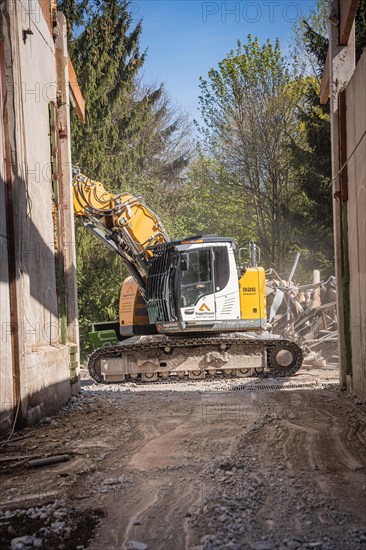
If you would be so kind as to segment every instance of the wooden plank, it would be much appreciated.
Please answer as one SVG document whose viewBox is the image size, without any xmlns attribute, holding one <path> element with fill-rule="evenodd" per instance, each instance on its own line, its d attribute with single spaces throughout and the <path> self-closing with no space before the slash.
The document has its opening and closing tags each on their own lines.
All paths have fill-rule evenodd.
<svg viewBox="0 0 366 550">
<path fill-rule="evenodd" d="M 357 395 L 366 400 L 366 237 L 366 136 L 363 140 L 360 144 L 355 154 L 355 163 L 357 194 L 359 249 L 359 300 L 358 305 L 359 311 L 360 333 L 359 381 L 357 391 Z M 357 108 L 355 112 L 355 128 L 356 146 L 362 136 L 366 127 L 366 90 L 365 86 L 366 78 L 366 52 L 364 52 L 356 68 L 355 96 L 357 103 Z"/>
<path fill-rule="evenodd" d="M 85 122 L 85 102 L 79 86 L 76 74 L 72 63 L 70 57 L 68 57 L 68 62 L 69 82 L 70 90 L 72 94 L 75 106 L 75 110 L 79 120 L 83 125 Z"/>
<path fill-rule="evenodd" d="M 329 50 L 330 61 L 329 65 L 330 75 L 330 111 L 332 120 L 331 129 L 332 155 L 332 186 L 333 198 L 339 191 L 339 181 L 338 172 L 340 168 L 339 161 L 338 132 L 338 95 L 341 88 L 343 88 L 345 83 L 349 81 L 352 76 L 354 69 L 355 50 L 354 45 L 354 25 L 352 28 L 348 46 L 339 46 L 339 26 L 329 25 Z M 344 317 L 344 279 L 342 271 L 342 246 L 341 223 L 343 211 L 343 205 L 337 198 L 333 202 L 333 213 L 335 264 L 335 270 L 337 281 L 337 311 L 339 335 L 339 366 L 340 384 L 341 388 L 346 388 L 350 381 L 347 377 L 346 366 L 346 351 Z M 338 3 L 334 0 L 334 7 Z"/>
<path fill-rule="evenodd" d="M 353 389 L 358 396 L 364 399 L 366 398 L 366 242 L 365 238 L 366 232 L 366 137 L 356 149 L 366 127 L 366 93 L 364 85 L 366 78 L 366 54 L 364 54 L 357 66 L 354 74 L 346 89 L 347 105 L 348 158 L 352 155 L 348 163 L 349 185 L 349 201 L 348 205 L 350 266 L 351 333 L 353 373 Z"/>
<path fill-rule="evenodd" d="M 359 2 L 359 0 L 339 0 L 340 16 L 339 34 L 340 44 L 343 45 L 347 45 L 355 16 Z"/>
<path fill-rule="evenodd" d="M 329 68 L 330 58 L 329 53 L 329 49 L 328 51 L 324 68 L 324 72 L 321 80 L 320 89 L 320 103 L 325 105 L 328 101 L 329 97 L 329 88 L 330 84 L 329 77 L 330 72 Z"/>
<path fill-rule="evenodd" d="M 39 0 L 39 5 L 41 9 L 41 10 L 51 34 L 52 36 L 53 28 L 52 17 L 51 4 L 49 0 Z"/>
<path fill-rule="evenodd" d="M 358 244 L 357 203 L 356 174 L 355 171 L 355 155 L 348 162 L 349 185 L 348 202 L 348 218 L 349 222 L 348 227 L 349 257 L 350 285 L 349 289 L 350 295 L 350 324 L 352 355 L 352 383 L 354 388 L 359 386 L 359 363 L 358 359 L 360 354 L 359 313 L 358 309 L 359 291 L 359 284 L 358 277 L 359 271 Z M 354 150 L 355 142 L 355 119 L 357 108 L 357 100 L 355 97 L 355 78 L 352 77 L 346 89 L 347 117 L 347 148 L 350 154 Z"/>
</svg>

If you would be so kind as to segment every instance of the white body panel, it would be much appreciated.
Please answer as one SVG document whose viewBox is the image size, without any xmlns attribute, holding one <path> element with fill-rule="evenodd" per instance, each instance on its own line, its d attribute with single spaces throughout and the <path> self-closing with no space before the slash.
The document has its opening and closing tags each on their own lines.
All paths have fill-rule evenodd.
<svg viewBox="0 0 366 550">
<path fill-rule="evenodd" d="M 240 319 L 240 307 L 239 288 L 236 263 L 233 248 L 224 244 L 228 248 L 230 275 L 228 283 L 222 290 L 215 291 L 215 297 L 216 319 L 219 320 L 236 320 Z"/>
</svg>

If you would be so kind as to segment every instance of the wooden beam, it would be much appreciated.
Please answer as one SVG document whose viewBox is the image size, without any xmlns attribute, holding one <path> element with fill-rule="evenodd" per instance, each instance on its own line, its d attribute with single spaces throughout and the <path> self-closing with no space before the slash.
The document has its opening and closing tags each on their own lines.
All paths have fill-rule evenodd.
<svg viewBox="0 0 366 550">
<path fill-rule="evenodd" d="M 329 51 L 330 113 L 331 117 L 332 171 L 333 216 L 334 236 L 334 261 L 337 283 L 337 308 L 339 343 L 338 347 L 339 359 L 340 388 L 351 387 L 352 380 L 347 371 L 348 358 L 347 353 L 346 317 L 345 304 L 347 290 L 345 276 L 343 272 L 343 233 L 344 229 L 342 225 L 343 219 L 343 202 L 338 198 L 341 193 L 341 185 L 339 174 L 341 167 L 341 162 L 339 148 L 339 128 L 338 105 L 338 96 L 340 92 L 347 84 L 353 75 L 355 67 L 355 37 L 354 24 L 352 26 L 347 45 L 340 45 L 339 25 L 329 24 Z M 338 12 L 339 0 L 333 0 L 332 6 L 334 16 L 340 20 L 340 13 Z"/>
<path fill-rule="evenodd" d="M 330 71 L 329 70 L 329 51 L 328 51 L 324 68 L 323 76 L 322 76 L 320 88 L 320 103 L 322 104 L 326 104 L 329 98 L 329 87 L 330 89 L 329 75 Z"/>
<path fill-rule="evenodd" d="M 49 0 L 39 0 L 39 5 L 51 34 L 52 36 L 53 28 L 52 17 L 51 6 Z"/>
<path fill-rule="evenodd" d="M 75 71 L 71 61 L 70 57 L 68 57 L 68 64 L 69 82 L 70 90 L 72 94 L 75 105 L 75 110 L 79 120 L 83 125 L 85 122 L 85 102 L 80 89 Z"/>
<path fill-rule="evenodd" d="M 359 2 L 359 0 L 339 0 L 340 23 L 339 26 L 339 39 L 341 45 L 347 45 L 352 27 L 355 17 Z"/>
</svg>

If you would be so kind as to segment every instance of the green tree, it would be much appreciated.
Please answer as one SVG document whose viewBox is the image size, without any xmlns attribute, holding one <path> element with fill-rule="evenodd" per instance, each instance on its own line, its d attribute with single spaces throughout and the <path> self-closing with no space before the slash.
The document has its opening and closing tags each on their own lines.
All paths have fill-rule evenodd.
<svg viewBox="0 0 366 550">
<path fill-rule="evenodd" d="M 72 43 L 72 58 L 86 102 L 86 121 L 84 125 L 73 122 L 73 160 L 84 168 L 90 170 L 95 177 L 102 178 L 109 185 L 117 185 L 116 178 L 121 176 L 121 158 L 125 164 L 125 173 L 131 165 L 140 159 L 142 146 L 140 138 L 145 119 L 148 115 L 148 106 L 162 94 L 159 88 L 137 101 L 133 99 L 135 78 L 145 59 L 145 52 L 140 53 L 139 42 L 141 31 L 141 22 L 131 29 L 132 20 L 128 10 L 128 3 L 118 0 L 100 1 L 100 7 L 88 21 L 83 30 Z"/>
<path fill-rule="evenodd" d="M 333 239 L 331 165 L 331 148 L 329 102 L 322 106 L 319 99 L 320 87 L 319 80 L 323 75 L 328 49 L 328 6 L 326 0 L 318 0 L 316 8 L 312 10 L 307 18 L 302 20 L 295 26 L 294 53 L 303 70 L 307 70 L 311 75 L 305 79 L 304 95 L 297 111 L 297 115 L 302 128 L 301 140 L 293 139 L 291 146 L 296 181 L 299 191 L 298 207 L 293 214 L 299 220 L 303 233 L 296 235 L 297 244 L 303 253 L 302 263 L 310 269 L 316 267 L 321 268 L 325 276 L 333 273 Z M 356 59 L 358 60 L 366 43 L 366 0 L 361 0 L 356 15 Z"/>
<path fill-rule="evenodd" d="M 144 61 L 144 53 L 140 52 L 138 43 L 141 31 L 140 22 L 131 30 L 131 19 L 127 3 L 114 0 L 110 2 L 100 2 L 97 10 L 87 17 L 87 21 L 76 38 L 72 40 L 70 50 L 73 62 L 86 103 L 86 122 L 82 126 L 74 115 L 72 121 L 72 146 L 73 162 L 94 178 L 103 181 L 107 188 L 117 191 L 130 166 L 132 155 L 139 156 L 136 152 L 144 109 L 143 102 L 147 102 L 149 98 L 144 98 L 134 107 L 132 96 L 134 91 L 134 80 Z M 77 247 L 77 265 L 79 308 L 79 320 L 83 355 L 91 349 L 88 334 L 92 321 L 117 319 L 119 287 L 126 274 L 122 262 L 85 231 L 81 224 L 77 223 L 76 233 Z M 129 154 L 122 172 L 119 153 L 124 153 L 127 148 Z M 73 21 L 78 22 L 83 15 L 81 6 Z"/>
<path fill-rule="evenodd" d="M 316 268 L 320 268 L 325 276 L 333 273 L 333 245 L 331 161 L 330 121 L 329 104 L 321 105 L 319 100 L 320 86 L 319 80 L 323 73 L 328 49 L 327 26 L 327 19 L 328 7 L 324 0 L 319 0 L 317 8 L 311 12 L 308 18 L 301 21 L 295 28 L 298 58 L 306 60 L 302 65 L 308 67 L 310 75 L 304 79 L 304 93 L 297 110 L 297 116 L 302 129 L 301 138 L 295 136 L 291 143 L 292 158 L 295 181 L 298 188 L 299 196 L 297 207 L 293 214 L 297 219 L 302 229 L 301 233 L 297 232 L 295 236 L 298 247 L 302 252 L 302 265 L 310 270 Z"/>
<path fill-rule="evenodd" d="M 73 162 L 94 179 L 101 180 L 108 190 L 118 192 L 122 191 L 146 195 L 149 205 L 158 210 L 162 206 L 170 213 L 161 197 L 168 195 L 187 163 L 190 152 L 190 144 L 187 138 L 188 126 L 184 116 L 170 104 L 163 86 L 142 86 L 139 77 L 139 72 L 145 60 L 146 53 L 140 51 L 141 21 L 133 27 L 130 11 L 130 3 L 122 0 L 99 0 L 91 2 L 62 1 L 63 7 L 70 18 L 70 35 L 69 50 L 86 103 L 86 121 L 83 125 L 72 115 L 72 146 Z M 119 290 L 121 283 L 127 274 L 119 258 L 109 251 L 77 222 L 77 265 L 80 327 L 83 356 L 91 349 L 88 334 L 92 321 L 115 320 L 118 316 Z"/>
<path fill-rule="evenodd" d="M 91 0 L 62 0 L 57 2 L 57 9 L 65 14 L 67 25 L 68 32 L 69 50 L 72 45 L 72 39 L 74 34 L 75 28 L 79 27 L 85 24 L 87 18 L 87 14 L 91 12 L 93 3 L 95 3 Z"/>
<path fill-rule="evenodd" d="M 229 196 L 237 205 L 237 219 L 251 219 L 257 241 L 261 247 L 264 261 L 269 265 L 274 264 L 278 270 L 284 268 L 287 255 L 292 245 L 289 233 L 287 212 L 295 198 L 292 168 L 288 149 L 289 137 L 298 131 L 297 119 L 294 115 L 297 102 L 301 94 L 302 84 L 300 79 L 292 79 L 288 64 L 281 53 L 279 40 L 273 45 L 269 40 L 263 45 L 249 35 L 247 43 L 238 42 L 237 51 L 231 51 L 224 60 L 219 63 L 217 69 L 210 69 L 207 80 L 201 79 L 201 90 L 200 103 L 202 116 L 205 124 L 204 133 L 209 145 L 207 149 L 220 166 L 220 171 L 225 173 L 224 187 L 230 191 Z"/>
<path fill-rule="evenodd" d="M 319 82 L 315 77 L 309 77 L 306 81 L 305 94 L 298 112 L 299 120 L 302 126 L 302 141 L 294 140 L 291 146 L 295 180 L 298 187 L 299 199 L 297 207 L 293 214 L 297 219 L 302 232 L 296 232 L 295 237 L 299 249 L 303 253 L 302 262 L 309 270 L 316 268 L 322 269 L 324 276 L 333 274 L 333 242 L 331 165 L 330 124 L 329 105 L 320 105 L 319 100 L 320 87 Z"/>
<path fill-rule="evenodd" d="M 355 29 L 356 51 L 356 63 L 358 61 L 364 51 L 366 47 L 366 0 L 360 0 L 356 14 L 355 21 Z"/>
<path fill-rule="evenodd" d="M 232 173 L 228 173 L 224 165 L 218 159 L 205 157 L 201 152 L 190 164 L 185 185 L 181 191 L 180 204 L 180 210 L 185 220 L 185 233 L 191 235 L 214 234 L 224 236 L 233 237 L 239 245 L 243 246 L 247 244 L 249 240 L 257 238 L 254 217 L 247 214 L 249 210 L 244 196 L 233 183 Z"/>
<path fill-rule="evenodd" d="M 290 46 L 291 57 L 293 61 L 293 71 L 304 76 L 315 76 L 321 79 L 328 50 L 328 18 L 329 4 L 328 0 L 318 0 L 316 6 L 311 9 L 307 17 L 302 18 L 294 24 L 292 32 L 292 38 Z"/>
</svg>

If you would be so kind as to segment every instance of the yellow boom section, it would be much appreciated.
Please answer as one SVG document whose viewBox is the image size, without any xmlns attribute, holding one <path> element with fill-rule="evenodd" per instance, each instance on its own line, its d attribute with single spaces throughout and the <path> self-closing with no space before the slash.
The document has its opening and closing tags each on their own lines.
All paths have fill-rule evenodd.
<svg viewBox="0 0 366 550">
<path fill-rule="evenodd" d="M 134 254 L 144 252 L 147 261 L 152 257 L 152 251 L 147 249 L 158 244 L 167 242 L 169 238 L 165 231 L 157 214 L 147 207 L 141 197 L 136 197 L 128 193 L 112 194 L 106 191 L 102 183 L 95 181 L 80 173 L 79 169 L 73 169 L 73 198 L 75 215 L 94 221 L 98 220 L 106 230 L 120 237 L 122 243 L 129 248 L 130 253 Z"/>
</svg>

